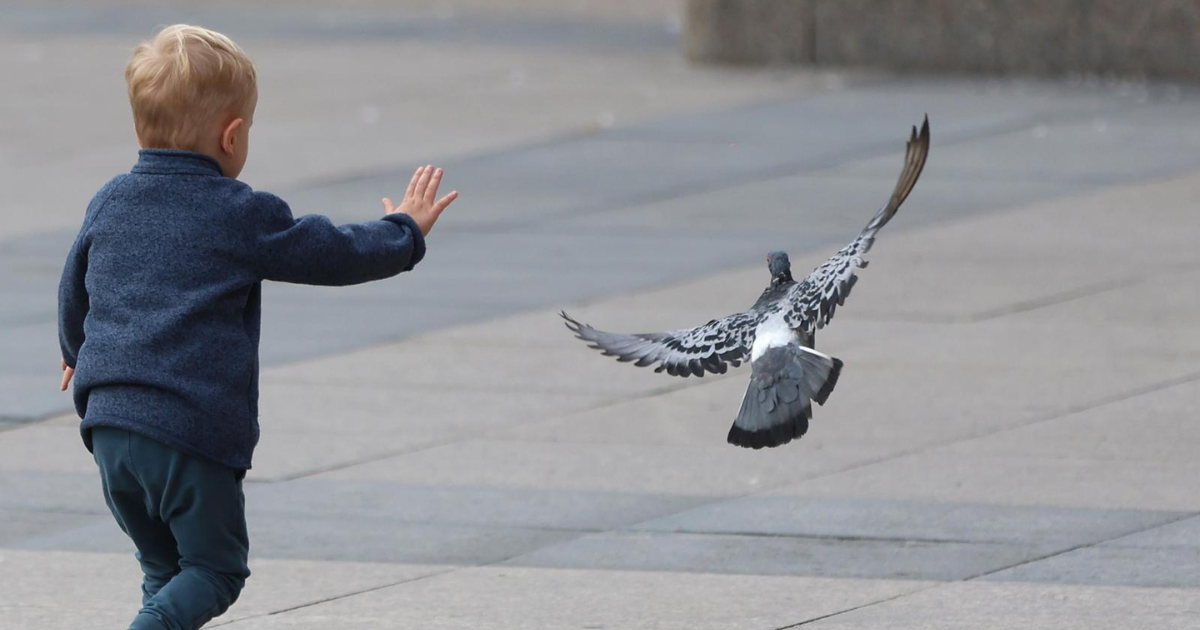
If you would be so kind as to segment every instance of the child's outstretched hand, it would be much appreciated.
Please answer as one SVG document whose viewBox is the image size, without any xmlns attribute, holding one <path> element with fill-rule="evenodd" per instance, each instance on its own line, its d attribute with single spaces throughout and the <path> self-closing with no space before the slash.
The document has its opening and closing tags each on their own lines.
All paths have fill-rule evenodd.
<svg viewBox="0 0 1200 630">
<path fill-rule="evenodd" d="M 417 224 L 424 235 L 428 235 L 441 214 L 458 196 L 457 191 L 453 191 L 439 200 L 435 201 L 443 173 L 442 169 L 429 165 L 417 169 L 407 189 L 402 203 L 396 207 L 388 197 L 382 200 L 387 214 L 400 213 L 408 214 Z"/>
</svg>

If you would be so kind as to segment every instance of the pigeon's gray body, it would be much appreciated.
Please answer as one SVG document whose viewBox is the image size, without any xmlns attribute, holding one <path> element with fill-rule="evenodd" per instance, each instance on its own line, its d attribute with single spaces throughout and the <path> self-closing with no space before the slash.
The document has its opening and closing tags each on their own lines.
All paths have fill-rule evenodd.
<svg viewBox="0 0 1200 630">
<path fill-rule="evenodd" d="M 574 334 L 604 354 L 641 367 L 655 365 L 655 371 L 685 377 L 724 372 L 748 359 L 752 365 L 751 382 L 728 438 L 730 443 L 751 448 L 779 446 L 806 433 L 813 403 L 824 404 L 841 374 L 842 362 L 814 350 L 815 332 L 828 323 L 857 281 L 856 270 L 868 266 L 863 257 L 870 249 L 878 231 L 893 217 L 914 186 L 924 166 L 929 148 L 929 127 L 927 118 L 919 133 L 915 127 L 907 145 L 905 165 L 892 196 L 855 240 L 797 283 L 792 278 L 786 253 L 774 252 L 767 258 L 773 281 L 749 310 L 711 321 L 699 327 L 664 333 L 620 334 L 597 330 L 562 314 Z"/>
</svg>

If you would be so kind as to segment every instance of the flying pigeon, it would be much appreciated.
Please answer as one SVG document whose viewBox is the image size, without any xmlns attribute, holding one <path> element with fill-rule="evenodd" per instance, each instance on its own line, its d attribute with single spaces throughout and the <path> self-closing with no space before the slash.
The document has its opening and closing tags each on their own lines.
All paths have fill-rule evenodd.
<svg viewBox="0 0 1200 630">
<path fill-rule="evenodd" d="M 879 210 L 858 237 L 798 283 L 792 277 L 787 253 L 779 251 L 768 254 L 767 260 L 772 282 L 748 310 L 706 323 L 698 327 L 662 333 L 620 334 L 601 331 L 561 313 L 567 327 L 590 347 L 640 367 L 655 366 L 655 371 L 677 376 L 702 376 L 707 372 L 721 374 L 749 359 L 752 371 L 747 391 L 727 439 L 730 444 L 756 449 L 783 445 L 806 434 L 812 414 L 812 402 L 823 405 L 836 385 L 844 362 L 814 349 L 816 331 L 827 324 L 857 281 L 855 269 L 868 267 L 863 255 L 869 251 L 879 230 L 894 216 L 919 178 L 925 164 L 930 144 L 928 116 L 919 131 L 914 126 L 906 148 L 903 171 L 888 202 Z"/>
</svg>

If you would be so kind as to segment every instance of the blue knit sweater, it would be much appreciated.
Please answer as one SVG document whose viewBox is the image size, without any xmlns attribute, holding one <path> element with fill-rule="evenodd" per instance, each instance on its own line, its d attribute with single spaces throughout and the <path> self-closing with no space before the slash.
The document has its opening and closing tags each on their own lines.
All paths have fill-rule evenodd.
<svg viewBox="0 0 1200 630">
<path fill-rule="evenodd" d="M 90 203 L 80 232 L 69 253 L 59 290 L 59 332 L 63 358 L 75 369 L 74 400 L 85 444 L 91 449 L 90 427 L 110 426 L 135 432 L 180 450 L 206 457 L 236 469 L 249 469 L 259 434 L 257 415 L 261 280 L 322 285 L 348 285 L 390 277 L 415 267 L 426 251 L 418 225 L 407 215 L 393 214 L 380 220 L 337 227 L 319 214 L 294 218 L 286 202 L 223 175 L 216 161 L 190 151 L 143 150 L 131 173 L 118 176 L 104 186 Z"/>
</svg>

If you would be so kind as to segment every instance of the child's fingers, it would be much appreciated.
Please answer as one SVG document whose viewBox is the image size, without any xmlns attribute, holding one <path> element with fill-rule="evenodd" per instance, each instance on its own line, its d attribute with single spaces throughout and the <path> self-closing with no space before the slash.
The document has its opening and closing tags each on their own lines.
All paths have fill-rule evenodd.
<svg viewBox="0 0 1200 630">
<path fill-rule="evenodd" d="M 433 208 L 436 213 L 440 213 L 446 209 L 451 203 L 457 199 L 458 195 L 458 191 L 453 191 L 435 203 Z"/>
<path fill-rule="evenodd" d="M 417 181 L 414 191 L 414 197 L 418 199 L 424 199 L 426 188 L 432 175 L 433 171 L 432 165 L 424 167 Z"/>
<path fill-rule="evenodd" d="M 429 182 L 428 188 L 426 190 L 424 198 L 428 203 L 433 204 L 436 198 L 438 189 L 443 175 L 443 169 L 438 168 L 435 169 Z"/>
<path fill-rule="evenodd" d="M 406 190 L 405 199 L 412 198 L 414 194 L 419 179 L 426 167 L 418 167 L 415 172 Z"/>
<path fill-rule="evenodd" d="M 60 386 L 60 391 L 66 391 L 69 383 L 71 380 L 74 373 L 74 368 L 65 368 Z"/>
<path fill-rule="evenodd" d="M 385 197 L 382 201 L 386 214 L 390 214 L 395 212 L 395 207 L 390 199 Z"/>
</svg>

